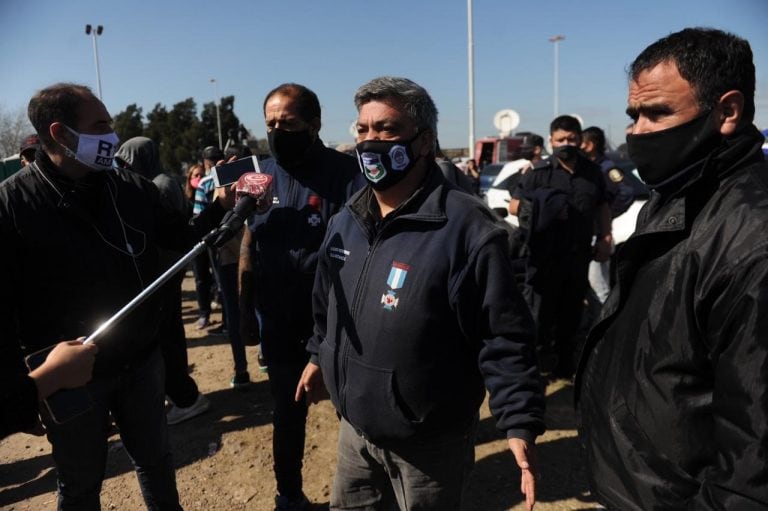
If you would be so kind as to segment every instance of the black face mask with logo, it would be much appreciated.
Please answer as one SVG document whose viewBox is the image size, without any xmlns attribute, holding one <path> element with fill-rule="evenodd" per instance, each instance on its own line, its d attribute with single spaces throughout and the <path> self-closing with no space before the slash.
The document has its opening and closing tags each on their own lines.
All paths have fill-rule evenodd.
<svg viewBox="0 0 768 511">
<path fill-rule="evenodd" d="M 638 135 L 626 135 L 629 158 L 636 164 L 641 179 L 652 189 L 667 182 L 694 164 L 704 159 L 719 148 L 722 137 L 714 121 L 715 111 L 709 110 L 687 122 L 664 130 Z"/>
<path fill-rule="evenodd" d="M 414 167 L 420 156 L 414 156 L 411 145 L 421 132 L 408 140 L 388 141 L 374 140 L 364 141 L 356 145 L 356 151 L 359 165 L 362 172 L 374 190 L 386 190 L 401 181 Z"/>
<path fill-rule="evenodd" d="M 278 128 L 272 128 L 268 133 L 268 141 L 271 153 L 282 167 L 287 170 L 292 170 L 297 168 L 305 161 L 307 151 L 313 143 L 309 130 L 295 131 L 289 131 Z"/>
</svg>

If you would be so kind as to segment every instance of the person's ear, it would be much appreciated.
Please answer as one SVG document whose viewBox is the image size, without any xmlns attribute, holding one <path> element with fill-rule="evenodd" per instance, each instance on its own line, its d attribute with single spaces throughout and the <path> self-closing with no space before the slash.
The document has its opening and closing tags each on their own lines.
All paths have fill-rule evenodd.
<svg viewBox="0 0 768 511">
<path fill-rule="evenodd" d="M 314 117 L 309 123 L 309 132 L 312 138 L 315 139 L 319 136 L 319 132 L 321 128 L 321 119 L 318 117 Z"/>
<path fill-rule="evenodd" d="M 70 148 L 75 145 L 74 137 L 63 123 L 57 121 L 52 123 L 49 127 L 49 134 L 52 140 L 58 144 Z"/>
<path fill-rule="evenodd" d="M 719 132 L 724 136 L 730 136 L 734 134 L 742 120 L 744 108 L 744 97 L 743 93 L 737 90 L 731 90 L 723 95 L 719 100 L 716 107 L 718 115 Z"/>
<path fill-rule="evenodd" d="M 427 156 L 435 152 L 436 141 L 435 136 L 431 129 L 426 129 L 420 133 L 412 145 L 412 149 L 416 156 Z"/>
</svg>

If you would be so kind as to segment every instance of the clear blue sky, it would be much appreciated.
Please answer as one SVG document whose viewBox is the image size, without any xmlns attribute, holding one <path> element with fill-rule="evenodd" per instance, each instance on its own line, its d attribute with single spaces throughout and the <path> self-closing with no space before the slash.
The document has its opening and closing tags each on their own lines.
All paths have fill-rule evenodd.
<svg viewBox="0 0 768 511">
<path fill-rule="evenodd" d="M 149 0 L 143 1 L 83 0 L 0 0 L 0 66 L 4 75 L 0 89 L 0 104 L 6 109 L 24 108 L 33 92 L 56 81 L 75 81 L 97 88 L 91 37 L 84 33 L 85 24 L 104 25 L 104 34 L 98 38 L 103 99 L 112 115 L 135 102 L 147 113 L 159 102 L 167 107 L 192 96 L 200 106 L 216 97 L 211 78 L 216 78 L 220 95 L 235 95 L 235 112 L 255 136 L 264 137 L 261 103 L 267 90 L 289 80 L 307 85 L 319 95 L 323 109 L 322 136 L 327 143 L 350 142 L 349 127 L 357 115 L 352 100 L 356 88 L 375 76 L 387 74 L 410 77 L 430 92 L 440 111 L 439 132 L 443 147 L 467 146 L 468 133 L 466 0 L 383 0 L 379 2 L 342 0 L 216 0 Z M 662 36 L 688 26 L 711 26 L 733 32 L 751 41 L 757 69 L 757 126 L 768 127 L 768 0 L 595 0 L 571 1 L 474 0 L 476 137 L 497 134 L 491 120 L 498 109 L 513 108 L 522 116 L 518 130 L 533 130 L 545 136 L 553 113 L 553 74 L 554 48 L 547 38 L 560 33 L 567 38 L 560 43 L 560 113 L 578 113 L 587 125 L 603 126 L 613 143 L 620 143 L 628 120 L 624 113 L 627 87 L 625 68 L 644 47 Z"/>
</svg>

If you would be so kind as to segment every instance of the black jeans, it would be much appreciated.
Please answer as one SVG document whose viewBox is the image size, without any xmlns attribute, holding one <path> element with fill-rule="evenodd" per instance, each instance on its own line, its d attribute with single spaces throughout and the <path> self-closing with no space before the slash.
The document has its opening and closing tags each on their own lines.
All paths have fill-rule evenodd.
<svg viewBox="0 0 768 511">
<path fill-rule="evenodd" d="M 220 280 L 221 291 L 227 331 L 231 346 L 234 363 L 234 369 L 236 373 L 247 371 L 248 367 L 245 348 L 240 335 L 240 313 L 238 299 L 237 283 L 238 275 L 238 263 L 222 265 L 218 268 Z"/>
<path fill-rule="evenodd" d="M 591 254 L 587 252 L 575 251 L 563 255 L 552 261 L 545 270 L 540 270 L 539 279 L 528 296 L 529 302 L 536 322 L 538 348 L 546 353 L 554 353 L 558 359 L 555 372 L 569 377 L 574 369 L 574 355 L 581 318 L 585 308 L 584 300 L 588 286 L 587 272 Z"/>
<path fill-rule="evenodd" d="M 193 270 L 195 278 L 196 293 L 199 312 L 200 317 L 206 317 L 210 315 L 211 309 L 213 278 L 211 259 L 207 250 L 197 256 L 193 261 Z"/>
<path fill-rule="evenodd" d="M 56 424 L 47 415 L 43 416 L 58 476 L 58 510 L 90 511 L 100 509 L 99 496 L 106 466 L 110 425 L 110 413 L 120 431 L 120 437 L 135 467 L 140 487 L 147 509 L 154 511 L 181 510 L 175 480 L 175 472 L 168 435 L 164 405 L 165 394 L 163 386 L 164 370 L 160 353 L 157 349 L 147 360 L 133 369 L 113 375 L 92 380 L 87 386 L 94 404 L 89 411 L 62 424 Z"/>
<path fill-rule="evenodd" d="M 166 283 L 158 292 L 162 294 L 163 310 L 158 332 L 158 337 L 161 348 L 165 366 L 165 383 L 166 393 L 175 404 L 180 407 L 188 407 L 194 403 L 199 393 L 196 383 L 188 373 L 188 359 L 186 339 L 182 317 L 181 300 L 181 287 L 184 276 L 183 272 L 179 272 Z"/>
<path fill-rule="evenodd" d="M 297 403 L 294 399 L 296 387 L 306 363 L 294 363 L 282 364 L 278 361 L 274 361 L 267 359 L 270 388 L 274 403 L 273 422 L 273 448 L 274 468 L 278 493 L 292 499 L 298 497 L 302 491 L 302 463 L 304 450 L 307 407 L 305 400 Z"/>
</svg>

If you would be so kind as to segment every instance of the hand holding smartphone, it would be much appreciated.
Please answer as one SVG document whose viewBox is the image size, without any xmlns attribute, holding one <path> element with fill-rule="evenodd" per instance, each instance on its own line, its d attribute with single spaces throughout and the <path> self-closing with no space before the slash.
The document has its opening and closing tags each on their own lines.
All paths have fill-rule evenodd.
<svg viewBox="0 0 768 511">
<path fill-rule="evenodd" d="M 212 170 L 214 183 L 216 188 L 230 185 L 236 182 L 243 174 L 251 172 L 260 172 L 257 156 L 249 156 L 225 164 L 214 166 Z"/>
</svg>

